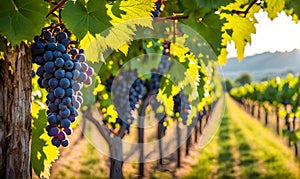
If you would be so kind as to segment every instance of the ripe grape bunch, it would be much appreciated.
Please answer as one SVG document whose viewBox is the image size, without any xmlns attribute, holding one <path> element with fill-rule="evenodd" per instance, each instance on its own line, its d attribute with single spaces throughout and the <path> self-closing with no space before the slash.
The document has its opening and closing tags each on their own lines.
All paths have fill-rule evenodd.
<svg viewBox="0 0 300 179">
<path fill-rule="evenodd" d="M 36 72 L 39 77 L 38 82 L 40 88 L 45 88 L 48 93 L 46 97 L 47 98 L 46 103 L 48 107 L 47 114 L 48 125 L 46 126 L 46 130 L 49 136 L 53 137 L 52 140 L 52 144 L 57 147 L 61 145 L 65 147 L 69 145 L 69 140 L 66 136 L 72 134 L 71 122 L 72 124 L 78 115 L 78 111 L 83 101 L 82 93 L 81 90 L 84 84 L 91 85 L 92 81 L 91 77 L 94 72 L 93 68 L 87 65 L 83 49 L 77 49 L 69 46 L 70 41 L 65 32 L 61 32 L 59 28 L 52 31 L 44 31 L 41 36 L 35 38 L 35 42 L 32 46 L 33 62 L 40 65 Z"/>
</svg>

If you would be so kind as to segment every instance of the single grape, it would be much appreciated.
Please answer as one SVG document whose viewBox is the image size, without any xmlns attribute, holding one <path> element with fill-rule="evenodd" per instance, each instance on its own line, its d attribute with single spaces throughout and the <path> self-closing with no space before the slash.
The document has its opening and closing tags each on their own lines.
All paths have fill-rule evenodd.
<svg viewBox="0 0 300 179">
<path fill-rule="evenodd" d="M 47 61 L 53 61 L 54 57 L 52 51 L 46 51 L 43 56 L 44 60 Z"/>
<path fill-rule="evenodd" d="M 70 82 L 68 78 L 62 78 L 59 83 L 59 84 L 62 88 L 66 89 L 70 86 Z"/>
<path fill-rule="evenodd" d="M 86 74 L 89 76 L 92 76 L 94 73 L 94 69 L 91 67 L 89 67 L 87 71 L 86 70 Z"/>
<path fill-rule="evenodd" d="M 71 60 L 71 58 L 69 54 L 66 53 L 62 55 L 62 57 L 65 61 L 70 60 Z"/>
<path fill-rule="evenodd" d="M 78 54 L 78 50 L 74 48 L 73 47 L 70 51 L 70 53 L 73 57 L 74 56 Z"/>
<path fill-rule="evenodd" d="M 88 65 L 85 63 L 81 63 L 81 67 L 80 71 L 82 72 L 86 72 L 88 69 Z"/>
<path fill-rule="evenodd" d="M 72 61 L 71 60 L 67 60 L 65 63 L 64 68 L 68 70 L 72 70 L 72 69 L 74 65 Z"/>
<path fill-rule="evenodd" d="M 43 65 L 44 63 L 44 58 L 41 56 L 37 56 L 34 60 L 35 63 L 39 65 Z"/>
<path fill-rule="evenodd" d="M 71 98 L 69 97 L 64 97 L 62 100 L 62 104 L 67 105 L 71 104 Z"/>
<path fill-rule="evenodd" d="M 53 73 L 56 69 L 54 62 L 49 62 L 49 61 L 45 63 L 44 68 L 46 72 Z"/>
<path fill-rule="evenodd" d="M 57 137 L 59 133 L 59 129 L 56 127 L 54 127 L 50 129 L 48 133 L 49 136 L 52 136 Z"/>
<path fill-rule="evenodd" d="M 64 128 L 69 128 L 71 124 L 70 120 L 66 118 L 61 121 L 61 126 Z"/>
<path fill-rule="evenodd" d="M 80 72 L 79 71 L 75 69 L 75 70 L 72 71 L 73 79 L 76 79 L 74 80 L 78 79 L 79 75 L 80 77 Z"/>
<path fill-rule="evenodd" d="M 70 142 L 69 139 L 67 139 L 63 141 L 62 140 L 61 144 L 63 147 L 67 147 L 68 146 Z"/>
<path fill-rule="evenodd" d="M 70 40 L 66 38 L 65 40 L 64 38 L 61 42 L 61 44 L 62 44 L 66 47 L 69 45 L 70 41 Z"/>
<path fill-rule="evenodd" d="M 65 94 L 65 90 L 63 88 L 59 87 L 57 87 L 56 89 L 55 87 L 54 94 L 57 98 L 63 98 Z"/>
<path fill-rule="evenodd" d="M 55 37 L 59 42 L 60 42 L 65 39 L 67 38 L 67 34 L 64 32 L 58 32 Z"/>
<path fill-rule="evenodd" d="M 72 79 L 73 75 L 72 72 L 66 72 L 65 75 L 66 78 L 71 79 Z"/>
<path fill-rule="evenodd" d="M 64 109 L 66 110 L 61 110 L 60 109 L 59 114 L 62 118 L 66 118 L 70 116 L 70 110 L 68 109 Z"/>
<path fill-rule="evenodd" d="M 53 137 L 51 141 L 54 146 L 59 147 L 61 143 L 61 141 L 56 137 L 54 137 L 54 139 Z"/>
<path fill-rule="evenodd" d="M 73 132 L 72 128 L 68 127 L 70 128 L 64 128 L 64 130 L 63 130 L 67 135 L 71 135 Z"/>
<path fill-rule="evenodd" d="M 58 58 L 55 60 L 55 64 L 57 67 L 61 67 L 62 68 L 65 64 L 65 63 L 64 59 L 60 58 Z"/>
<path fill-rule="evenodd" d="M 92 79 L 93 78 L 89 77 L 86 79 L 87 80 L 83 82 L 87 85 L 91 85 L 92 83 Z"/>
<path fill-rule="evenodd" d="M 57 136 L 59 140 L 63 141 L 64 140 L 67 138 L 66 133 L 64 131 L 60 131 Z"/>
<path fill-rule="evenodd" d="M 46 48 L 48 51 L 52 51 L 56 50 L 56 44 L 53 42 L 47 42 L 46 44 Z"/>
<path fill-rule="evenodd" d="M 44 66 L 40 66 L 37 70 L 36 74 L 40 77 L 42 77 L 45 71 L 44 68 Z"/>
<path fill-rule="evenodd" d="M 76 91 L 77 91 L 81 90 L 82 86 L 80 83 L 77 83 L 75 82 L 72 87 L 73 90 Z"/>
<path fill-rule="evenodd" d="M 55 58 L 62 57 L 62 52 L 55 50 L 53 53 L 53 54 Z"/>
<path fill-rule="evenodd" d="M 48 101 L 53 102 L 55 102 L 56 98 L 53 92 L 49 92 L 51 93 L 48 93 L 46 97 Z"/>
<path fill-rule="evenodd" d="M 51 124 L 56 124 L 57 122 L 57 120 L 56 115 L 51 115 L 47 117 L 48 122 Z"/>
<path fill-rule="evenodd" d="M 65 75 L 65 71 L 60 69 L 56 71 L 55 72 L 54 74 L 55 78 L 60 79 L 64 77 Z"/>
<path fill-rule="evenodd" d="M 58 44 L 56 50 L 62 52 L 63 54 L 66 50 L 65 46 L 62 44 Z"/>
<path fill-rule="evenodd" d="M 58 85 L 58 80 L 55 78 L 51 78 L 48 82 L 49 87 L 53 89 L 57 87 Z M 53 95 L 54 95 L 54 94 L 53 93 Z"/>
<path fill-rule="evenodd" d="M 69 97 L 73 97 L 71 96 L 74 95 L 74 90 L 73 89 L 69 87 L 69 89 L 68 87 L 65 91 L 65 96 Z"/>
<path fill-rule="evenodd" d="M 67 108 L 67 106 L 65 104 L 61 103 L 58 105 L 58 108 L 61 110 L 66 110 Z"/>
</svg>

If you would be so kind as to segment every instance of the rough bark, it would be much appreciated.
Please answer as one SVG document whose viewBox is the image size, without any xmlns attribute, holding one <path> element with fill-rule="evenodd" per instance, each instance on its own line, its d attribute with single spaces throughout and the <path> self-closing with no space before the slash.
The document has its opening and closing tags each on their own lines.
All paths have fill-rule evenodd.
<svg viewBox="0 0 300 179">
<path fill-rule="evenodd" d="M 181 133 L 179 125 L 179 121 L 177 119 L 176 126 L 177 140 L 177 165 L 178 169 L 181 165 L 180 166 L 181 160 L 181 155 L 180 140 L 181 140 L 180 137 Z"/>
<path fill-rule="evenodd" d="M 269 110 L 265 109 L 265 126 L 269 125 L 268 124 L 268 111 Z"/>
<path fill-rule="evenodd" d="M 280 135 L 280 117 L 278 113 L 279 109 L 280 108 L 276 107 L 276 130 L 278 135 Z"/>
<path fill-rule="evenodd" d="M 122 166 L 123 168 L 122 153 L 122 141 L 120 137 L 114 137 L 109 141 L 110 153 L 110 179 L 122 179 L 123 177 Z"/>
<path fill-rule="evenodd" d="M 163 151 L 162 144 L 162 140 L 161 140 L 163 136 L 163 134 L 162 130 L 163 124 L 159 123 L 158 126 L 157 137 L 159 144 L 159 164 L 162 165 L 163 163 Z"/>
<path fill-rule="evenodd" d="M 0 178 L 4 179 L 9 178 L 31 178 L 30 155 L 31 122 L 31 64 L 31 52 L 29 47 L 23 42 L 19 47 L 13 48 L 8 46 L 4 61 L 0 59 Z"/>
</svg>

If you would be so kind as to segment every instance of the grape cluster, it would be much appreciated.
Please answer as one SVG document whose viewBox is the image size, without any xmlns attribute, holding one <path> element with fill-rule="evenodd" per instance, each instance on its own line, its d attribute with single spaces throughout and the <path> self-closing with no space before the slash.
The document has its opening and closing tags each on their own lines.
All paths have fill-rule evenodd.
<svg viewBox="0 0 300 179">
<path fill-rule="evenodd" d="M 69 145 L 69 140 L 66 135 L 72 135 L 71 123 L 75 121 L 78 115 L 78 111 L 83 101 L 81 90 L 83 84 L 90 85 L 92 82 L 92 76 L 94 72 L 93 68 L 85 64 L 86 60 L 83 49 L 79 50 L 68 47 L 70 42 L 65 32 L 61 32 L 59 28 L 53 32 L 47 31 L 43 32 L 42 36 L 35 38 L 35 42 L 32 46 L 33 62 L 40 65 L 36 72 L 39 77 L 38 82 L 39 86 L 46 89 L 48 93 L 46 97 L 47 98 L 46 103 L 48 107 L 47 114 L 48 125 L 46 126 L 46 130 L 49 136 L 53 137 L 52 140 L 52 144 L 57 147 L 61 145 L 65 147 Z"/>
<path fill-rule="evenodd" d="M 129 128 L 132 123 L 134 119 L 132 111 L 136 109 L 136 106 L 140 100 L 144 100 L 149 92 L 153 94 L 157 94 L 160 86 L 161 79 L 163 74 L 167 72 L 172 64 L 172 61 L 169 60 L 170 52 L 170 42 L 164 43 L 164 47 L 162 59 L 159 65 L 158 70 L 152 70 L 151 76 L 150 80 L 143 80 L 137 77 L 137 70 L 131 70 L 127 71 L 122 69 L 116 77 L 112 75 L 107 78 L 105 84 L 107 92 L 112 93 L 113 98 L 113 102 L 115 106 L 118 116 L 116 122 L 110 124 L 114 130 L 117 123 L 126 128 L 129 133 Z M 161 123 L 163 123 L 165 118 L 162 114 L 156 114 Z M 158 101 L 152 100 L 154 104 L 153 108 L 156 108 L 160 105 Z M 107 119 L 103 119 L 104 124 L 108 123 Z M 166 128 L 164 125 L 164 131 Z"/>
</svg>

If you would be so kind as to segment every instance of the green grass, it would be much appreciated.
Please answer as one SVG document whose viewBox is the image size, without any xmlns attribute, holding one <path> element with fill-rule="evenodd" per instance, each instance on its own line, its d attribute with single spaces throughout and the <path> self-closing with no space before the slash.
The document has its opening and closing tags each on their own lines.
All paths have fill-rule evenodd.
<svg viewBox="0 0 300 179">
<path fill-rule="evenodd" d="M 275 133 L 261 125 L 258 121 L 250 116 L 237 106 L 237 105 L 232 99 L 227 96 L 226 106 L 227 106 L 220 128 L 213 140 L 204 148 L 203 148 L 198 157 L 198 163 L 192 166 L 192 171 L 182 178 L 263 178 L 273 178 L 296 179 L 300 178 L 300 167 L 299 163 L 295 161 L 292 150 L 288 148 L 282 139 L 278 137 Z"/>
</svg>

